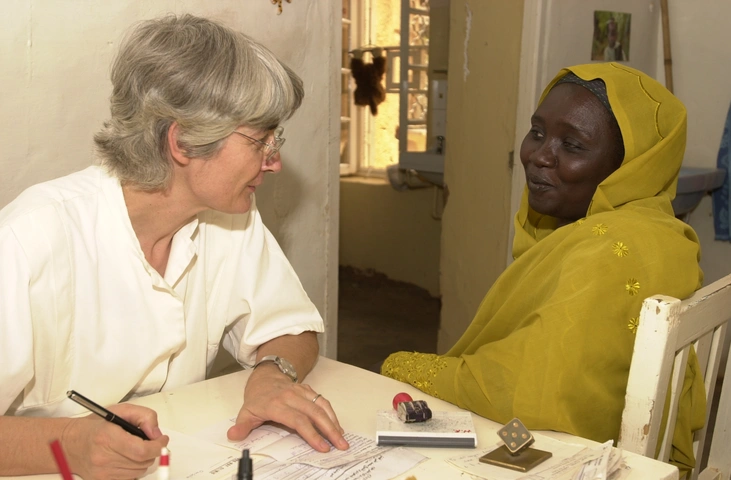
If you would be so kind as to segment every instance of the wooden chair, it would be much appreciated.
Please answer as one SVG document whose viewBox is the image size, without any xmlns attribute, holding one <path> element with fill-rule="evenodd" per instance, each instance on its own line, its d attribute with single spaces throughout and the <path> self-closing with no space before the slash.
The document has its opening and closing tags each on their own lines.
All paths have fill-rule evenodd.
<svg viewBox="0 0 731 480">
<path fill-rule="evenodd" d="M 695 434 L 693 446 L 696 460 L 696 467 L 687 478 L 706 480 L 731 479 L 731 355 L 722 366 L 725 335 L 731 319 L 731 274 L 699 290 L 685 300 L 659 295 L 648 298 L 643 302 L 630 370 L 618 448 L 654 458 L 659 440 L 661 444 L 658 459 L 665 461 L 669 459 L 681 388 L 691 344 L 695 348 L 703 374 L 707 401 L 706 426 Z M 671 390 L 670 411 L 663 438 L 659 439 L 663 410 L 669 385 Z M 723 383 L 720 396 L 716 390 L 718 383 Z M 712 413 L 717 407 L 717 415 Z"/>
</svg>

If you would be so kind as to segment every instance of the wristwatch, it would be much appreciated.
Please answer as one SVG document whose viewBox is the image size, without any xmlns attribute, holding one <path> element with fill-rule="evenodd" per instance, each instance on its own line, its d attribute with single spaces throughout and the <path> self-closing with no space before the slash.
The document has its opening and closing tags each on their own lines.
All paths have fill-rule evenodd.
<svg viewBox="0 0 731 480">
<path fill-rule="evenodd" d="M 297 381 L 298 377 L 297 373 L 294 367 L 290 362 L 283 358 L 276 355 L 268 355 L 263 357 L 260 361 L 255 364 L 253 368 L 256 369 L 260 364 L 267 362 L 272 362 L 277 365 L 281 372 L 288 376 L 293 382 Z"/>
</svg>

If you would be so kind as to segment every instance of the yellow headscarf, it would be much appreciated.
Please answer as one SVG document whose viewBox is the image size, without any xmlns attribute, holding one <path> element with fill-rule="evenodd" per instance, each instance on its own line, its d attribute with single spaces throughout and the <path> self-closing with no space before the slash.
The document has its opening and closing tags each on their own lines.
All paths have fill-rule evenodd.
<svg viewBox="0 0 731 480">
<path fill-rule="evenodd" d="M 700 251 L 697 237 L 691 228 L 674 217 L 671 204 L 685 147 L 686 113 L 682 103 L 657 82 L 641 72 L 616 63 L 575 66 L 561 71 L 545 90 L 543 97 L 569 70 L 584 80 L 602 79 L 606 86 L 608 99 L 622 133 L 626 153 L 622 165 L 598 186 L 585 218 L 556 229 L 556 219 L 539 214 L 528 207 L 527 188 L 516 221 L 513 255 L 516 259 L 494 283 L 462 338 L 444 355 L 398 352 L 384 362 L 381 372 L 502 424 L 517 416 L 530 428 L 563 431 L 602 442 L 618 436 L 639 313 L 643 299 L 659 293 L 684 299 L 701 285 L 702 275 L 698 265 Z M 705 407 L 703 394 L 698 395 L 699 378 L 691 373 L 674 440 L 676 460 L 692 465 L 691 432 Z"/>
<path fill-rule="evenodd" d="M 624 144 L 625 156 L 621 167 L 599 185 L 590 205 L 587 215 L 610 211 L 625 205 L 655 209 L 673 215 L 671 201 L 675 197 L 678 174 L 684 157 L 687 124 L 685 107 L 673 94 L 655 80 L 642 72 L 618 63 L 599 63 L 574 66 L 562 69 L 543 91 L 539 104 L 560 79 L 570 72 L 587 81 L 600 79 L 605 83 L 610 105 L 621 130 Z M 528 205 L 526 187 L 520 209 L 515 219 L 516 234 L 514 240 L 513 255 L 516 259 L 539 240 L 555 229 L 555 219 L 537 214 Z"/>
</svg>

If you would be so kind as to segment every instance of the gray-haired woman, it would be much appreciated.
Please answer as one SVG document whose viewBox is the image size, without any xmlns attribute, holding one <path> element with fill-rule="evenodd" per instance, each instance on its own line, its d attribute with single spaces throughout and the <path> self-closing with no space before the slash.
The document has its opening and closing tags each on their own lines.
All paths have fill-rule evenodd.
<svg viewBox="0 0 731 480">
<path fill-rule="evenodd" d="M 260 366 L 251 374 L 244 393 L 244 404 L 228 437 L 239 440 L 270 419 L 292 427 L 317 450 L 328 451 L 327 439 L 339 449 L 349 448 L 330 402 L 300 382 L 312 368 L 318 355 L 316 332 L 324 331 L 322 320 L 256 209 L 254 193 L 267 173 L 281 170 L 279 150 L 284 142 L 280 125 L 298 109 L 304 94 L 301 80 L 262 46 L 243 34 L 206 19 L 185 15 L 142 22 L 125 38 L 112 69 L 111 117 L 95 137 L 101 165 L 29 188 L 0 212 L 0 365 L 0 445 L 0 475 L 36 474 L 56 470 L 46 444 L 54 438 L 61 438 L 73 471 L 84 478 L 138 478 L 151 465 L 169 439 L 159 429 L 154 411 L 125 403 L 111 410 L 141 428 L 151 440 L 146 442 L 97 417 L 67 418 L 83 411 L 65 396 L 72 388 L 105 405 L 204 379 L 221 344 L 243 365 Z"/>
</svg>

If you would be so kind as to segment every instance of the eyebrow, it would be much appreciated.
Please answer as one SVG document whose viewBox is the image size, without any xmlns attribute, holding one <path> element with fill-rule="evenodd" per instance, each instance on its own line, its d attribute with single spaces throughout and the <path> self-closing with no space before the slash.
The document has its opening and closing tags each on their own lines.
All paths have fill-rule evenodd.
<svg viewBox="0 0 731 480">
<path fill-rule="evenodd" d="M 263 129 L 267 132 L 260 139 L 261 143 L 266 143 L 266 139 L 271 135 L 273 135 L 276 130 L 279 126 L 280 125 L 276 125 L 274 126 L 266 127 Z"/>
<path fill-rule="evenodd" d="M 237 132 L 252 140 L 262 143 L 266 144 L 266 139 L 268 138 L 270 134 L 268 133 L 259 134 L 252 132 L 252 134 L 245 134 L 242 132 Z M 262 131 L 259 129 L 257 129 L 257 131 Z"/>
<path fill-rule="evenodd" d="M 579 125 L 565 121 L 561 120 L 557 122 L 560 126 L 567 127 L 576 131 L 588 139 L 593 139 L 595 136 L 588 130 Z M 537 122 L 545 124 L 544 118 L 538 115 L 531 115 L 531 122 Z"/>
</svg>

